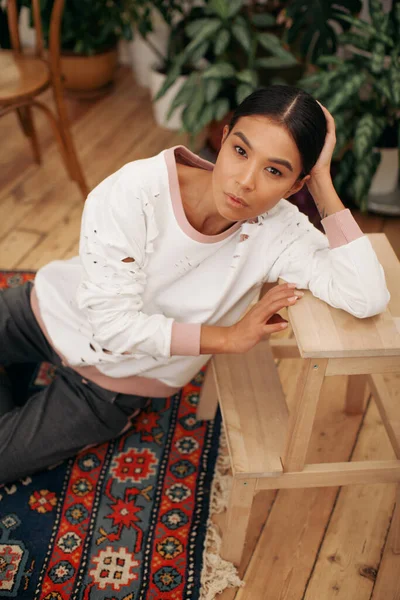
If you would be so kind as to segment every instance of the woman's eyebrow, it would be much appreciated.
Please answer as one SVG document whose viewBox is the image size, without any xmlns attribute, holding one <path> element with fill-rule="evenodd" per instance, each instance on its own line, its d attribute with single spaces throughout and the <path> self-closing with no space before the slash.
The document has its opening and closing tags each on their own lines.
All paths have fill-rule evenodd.
<svg viewBox="0 0 400 600">
<path fill-rule="evenodd" d="M 268 161 L 276 163 L 286 167 L 286 168 L 292 172 L 293 172 L 293 168 L 290 162 L 284 159 L 279 158 L 275 157 L 272 157 L 267 159 Z M 234 134 L 235 135 L 241 139 L 251 150 L 253 149 L 251 144 L 245 135 L 240 131 L 235 131 Z"/>
</svg>

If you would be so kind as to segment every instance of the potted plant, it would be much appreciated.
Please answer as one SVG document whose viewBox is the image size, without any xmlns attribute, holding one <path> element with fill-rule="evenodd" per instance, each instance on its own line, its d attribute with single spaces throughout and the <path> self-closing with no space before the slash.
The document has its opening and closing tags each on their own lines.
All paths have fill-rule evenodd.
<svg viewBox="0 0 400 600">
<path fill-rule="evenodd" d="M 171 27 L 188 13 L 193 0 L 141 0 L 132 3 L 131 14 L 134 32 L 133 40 L 130 44 L 131 52 L 131 62 L 135 78 L 140 85 L 150 88 L 151 73 L 155 64 L 161 67 L 167 59 L 168 51 L 168 43 Z"/>
<path fill-rule="evenodd" d="M 123 38 L 128 40 L 132 38 L 131 16 L 133 0 L 93 0 L 78 2 L 65 1 L 60 35 L 61 53 L 61 69 L 63 74 L 65 87 L 83 95 L 91 95 L 104 92 L 113 78 L 117 62 L 117 42 Z M 41 0 L 41 14 L 44 39 L 48 40 L 51 12 L 54 0 Z M 31 7 L 31 0 L 23 0 L 26 6 Z"/>
<path fill-rule="evenodd" d="M 353 31 L 342 33 L 338 42 L 346 47 L 348 54 L 345 59 L 334 55 L 322 56 L 318 59 L 319 71 L 304 78 L 299 82 L 328 108 L 335 118 L 337 140 L 334 157 L 339 160 L 337 174 L 334 179 L 337 190 L 345 197 L 349 195 L 364 212 L 369 208 L 372 200 L 376 203 L 380 196 L 384 202 L 387 195 L 396 194 L 398 187 L 400 120 L 400 4 L 394 1 L 389 12 L 384 12 L 380 0 L 369 0 L 371 23 L 348 15 L 341 16 L 353 26 Z M 400 202 L 393 204 L 393 214 L 400 214 Z"/>
<path fill-rule="evenodd" d="M 282 40 L 289 45 L 293 52 L 305 62 L 315 64 L 320 55 L 335 54 L 338 48 L 338 33 L 350 29 L 351 25 L 348 21 L 342 18 L 345 14 L 356 15 L 362 10 L 362 0 L 291 0 L 282 7 L 277 16 L 277 22 L 284 25 Z"/>
<path fill-rule="evenodd" d="M 179 107 L 183 107 L 182 118 L 183 130 L 190 133 L 192 138 L 204 128 L 216 122 L 221 122 L 243 99 L 263 82 L 262 73 L 263 69 L 272 68 L 276 69 L 275 73 L 297 63 L 296 58 L 282 44 L 278 37 L 264 29 L 275 23 L 274 16 L 259 11 L 260 6 L 256 1 L 246 6 L 242 0 L 210 0 L 190 22 L 185 29 L 190 41 L 182 51 L 175 54 L 168 70 L 166 79 L 156 98 L 161 98 L 170 88 L 181 74 L 184 66 L 190 62 L 194 67 L 170 105 L 169 115 L 173 114 Z"/>
</svg>

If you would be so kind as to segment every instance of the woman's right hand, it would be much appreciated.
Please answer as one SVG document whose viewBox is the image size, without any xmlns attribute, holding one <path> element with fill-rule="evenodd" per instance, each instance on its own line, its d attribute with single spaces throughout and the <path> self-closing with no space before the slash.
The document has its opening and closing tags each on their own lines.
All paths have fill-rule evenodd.
<svg viewBox="0 0 400 600">
<path fill-rule="evenodd" d="M 288 324 L 276 313 L 283 308 L 294 305 L 298 299 L 302 297 L 304 293 L 296 289 L 296 284 L 291 284 L 285 283 L 273 287 L 249 310 L 241 320 L 228 328 L 228 346 L 225 351 L 228 353 L 243 353 L 248 351 L 268 335 L 283 330 Z"/>
</svg>

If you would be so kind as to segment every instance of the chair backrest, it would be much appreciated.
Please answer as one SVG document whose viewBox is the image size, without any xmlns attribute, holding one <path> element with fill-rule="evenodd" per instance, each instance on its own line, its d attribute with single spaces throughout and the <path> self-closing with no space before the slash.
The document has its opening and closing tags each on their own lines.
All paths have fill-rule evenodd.
<svg viewBox="0 0 400 600">
<path fill-rule="evenodd" d="M 48 49 L 47 57 L 44 52 L 45 46 L 43 38 L 43 33 L 40 9 L 40 0 L 31 0 L 31 6 L 36 37 L 35 52 L 37 56 L 47 60 L 53 75 L 60 73 L 60 29 L 65 0 L 54 0 L 54 2 L 51 14 Z M 8 0 L 7 5 L 7 12 L 8 24 L 12 48 L 16 52 L 21 53 L 22 49 L 19 32 L 18 19 L 17 0 Z"/>
<path fill-rule="evenodd" d="M 65 0 L 54 0 L 51 17 L 48 48 L 49 47 L 50 55 L 60 47 L 60 29 L 61 21 Z M 22 50 L 19 33 L 18 20 L 17 0 L 8 0 L 7 5 L 7 14 L 11 43 L 13 50 L 17 52 L 22 52 Z M 40 8 L 40 0 L 31 0 L 31 7 L 36 38 L 35 51 L 37 56 L 43 57 L 44 47 L 43 33 Z"/>
</svg>

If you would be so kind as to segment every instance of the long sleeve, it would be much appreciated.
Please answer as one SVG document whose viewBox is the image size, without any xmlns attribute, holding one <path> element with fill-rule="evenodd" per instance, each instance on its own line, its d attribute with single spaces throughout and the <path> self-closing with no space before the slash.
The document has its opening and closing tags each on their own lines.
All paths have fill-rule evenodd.
<svg viewBox="0 0 400 600">
<path fill-rule="evenodd" d="M 386 284 L 384 271 L 368 238 L 362 232 L 348 209 L 336 213 L 322 220 L 326 235 L 315 228 L 310 222 L 307 216 L 300 212 L 297 207 L 290 205 L 291 209 L 287 217 L 287 222 L 281 242 L 282 249 L 267 275 L 267 281 L 273 282 L 281 278 L 286 281 L 297 284 L 299 288 L 308 289 L 317 297 L 336 308 L 342 309 L 359 318 L 366 318 L 383 312 L 391 298 Z"/>
<path fill-rule="evenodd" d="M 174 319 L 160 314 L 149 315 L 142 311 L 143 305 L 142 297 L 146 284 L 146 253 L 153 251 L 153 241 L 157 236 L 157 229 L 146 192 L 140 185 L 140 174 L 131 162 L 101 184 L 88 196 L 82 218 L 79 254 L 84 273 L 78 288 L 76 299 L 78 306 L 84 313 L 91 327 L 93 349 L 117 357 L 122 355 L 164 357 L 169 357 L 174 354 L 198 355 L 200 350 L 200 325 L 194 324 L 176 323 Z"/>
</svg>

